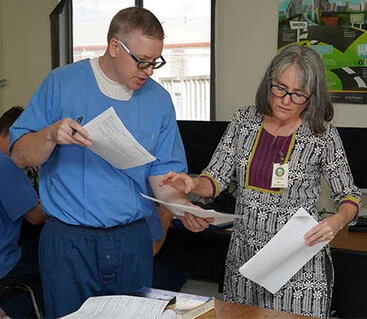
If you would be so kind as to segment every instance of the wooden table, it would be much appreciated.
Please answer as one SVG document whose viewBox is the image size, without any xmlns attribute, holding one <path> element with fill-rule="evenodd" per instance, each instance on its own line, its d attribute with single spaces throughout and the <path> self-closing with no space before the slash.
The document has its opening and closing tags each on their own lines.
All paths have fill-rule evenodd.
<svg viewBox="0 0 367 319">
<path fill-rule="evenodd" d="M 216 300 L 216 308 L 198 317 L 200 319 L 238 319 L 242 318 L 251 319 L 310 319 L 317 317 L 304 316 L 286 312 L 282 312 L 251 306 L 249 306 Z"/>
<path fill-rule="evenodd" d="M 353 250 L 362 251 L 367 252 L 367 232 L 349 232 L 348 229 L 348 225 L 341 230 L 337 233 L 336 237 L 330 242 L 330 246 L 333 248 L 339 248 Z"/>
</svg>

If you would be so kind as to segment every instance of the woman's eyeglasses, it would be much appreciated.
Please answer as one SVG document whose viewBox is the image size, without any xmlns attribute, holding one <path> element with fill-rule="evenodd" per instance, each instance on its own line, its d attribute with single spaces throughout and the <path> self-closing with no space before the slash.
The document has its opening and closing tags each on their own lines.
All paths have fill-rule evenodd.
<svg viewBox="0 0 367 319">
<path fill-rule="evenodd" d="M 309 100 L 313 93 L 313 91 L 309 96 L 305 96 L 305 95 L 293 92 L 293 93 L 290 92 L 284 88 L 275 84 L 271 83 L 270 85 L 271 91 L 272 94 L 277 97 L 282 98 L 286 96 L 287 95 L 289 95 L 292 102 L 296 104 L 301 105 L 305 103 Z"/>
</svg>

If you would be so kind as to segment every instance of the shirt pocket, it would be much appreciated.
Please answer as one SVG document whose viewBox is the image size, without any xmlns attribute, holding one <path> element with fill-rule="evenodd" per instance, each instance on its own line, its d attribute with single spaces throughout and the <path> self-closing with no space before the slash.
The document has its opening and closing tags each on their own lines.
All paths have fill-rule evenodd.
<svg viewBox="0 0 367 319">
<path fill-rule="evenodd" d="M 131 132 L 131 133 L 135 139 L 143 148 L 154 156 L 155 150 L 156 150 L 157 138 L 155 134 L 150 132 Z"/>
</svg>

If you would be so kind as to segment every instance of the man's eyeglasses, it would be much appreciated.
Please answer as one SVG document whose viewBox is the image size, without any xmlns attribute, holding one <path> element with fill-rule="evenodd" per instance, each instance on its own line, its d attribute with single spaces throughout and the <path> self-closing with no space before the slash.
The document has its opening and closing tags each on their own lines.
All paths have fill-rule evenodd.
<svg viewBox="0 0 367 319">
<path fill-rule="evenodd" d="M 309 100 L 313 93 L 313 92 L 308 96 L 302 95 L 304 94 L 294 93 L 295 92 L 292 93 L 288 91 L 284 88 L 282 87 L 271 83 L 270 86 L 272 94 L 277 97 L 282 98 L 286 96 L 287 95 L 289 95 L 292 102 L 296 104 L 301 105 L 305 103 Z"/>
<path fill-rule="evenodd" d="M 122 47 L 130 56 L 137 64 L 137 68 L 140 69 L 146 69 L 150 67 L 151 66 L 153 66 L 154 69 L 157 69 L 161 67 L 166 64 L 166 62 L 162 55 L 161 57 L 160 55 L 160 61 L 145 61 L 141 60 L 134 55 L 123 42 L 119 40 L 119 42 Z"/>
</svg>

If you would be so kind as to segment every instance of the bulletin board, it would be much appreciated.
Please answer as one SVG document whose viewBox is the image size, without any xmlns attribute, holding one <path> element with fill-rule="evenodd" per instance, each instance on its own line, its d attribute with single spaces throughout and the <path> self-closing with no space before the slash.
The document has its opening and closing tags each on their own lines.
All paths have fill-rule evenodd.
<svg viewBox="0 0 367 319">
<path fill-rule="evenodd" d="M 327 72 L 328 89 L 334 103 L 367 104 L 367 11 L 366 2 L 353 0 L 347 1 L 317 0 L 279 0 L 278 39 L 278 49 L 293 43 L 310 46 L 321 55 Z"/>
</svg>

